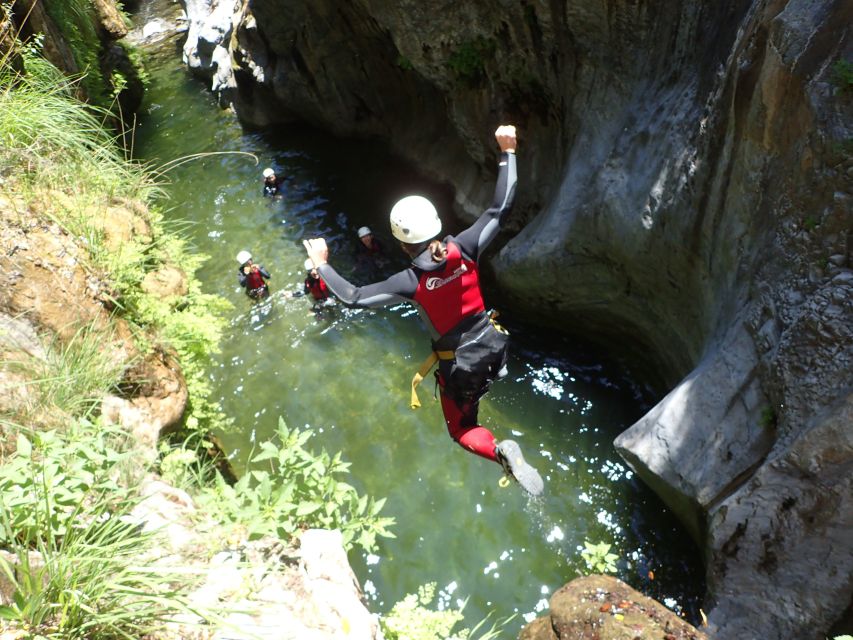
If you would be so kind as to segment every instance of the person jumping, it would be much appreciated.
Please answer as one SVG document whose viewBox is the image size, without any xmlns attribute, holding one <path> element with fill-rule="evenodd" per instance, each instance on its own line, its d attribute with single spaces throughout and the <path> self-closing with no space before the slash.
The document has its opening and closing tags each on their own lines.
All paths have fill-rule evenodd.
<svg viewBox="0 0 853 640">
<path fill-rule="evenodd" d="M 414 304 L 431 332 L 433 352 L 412 382 L 412 407 L 419 406 L 415 388 L 437 361 L 441 405 L 450 436 L 465 449 L 500 464 L 506 473 L 532 495 L 541 495 L 544 485 L 539 473 L 525 461 L 518 444 L 512 440 L 497 441 L 490 431 L 478 423 L 479 402 L 493 381 L 506 375 L 508 334 L 493 321 L 485 306 L 480 286 L 478 260 L 485 248 L 497 236 L 502 218 L 513 204 L 517 179 L 515 150 L 517 145 L 515 126 L 501 125 L 494 133 L 500 149 L 499 171 L 493 203 L 474 224 L 456 236 L 449 235 L 437 240 L 442 227 L 436 208 L 428 199 L 418 195 L 407 196 L 395 204 L 390 213 L 391 232 L 412 260 L 412 266 L 380 282 L 357 288 L 338 274 L 328 262 L 329 250 L 323 238 L 304 240 L 304 247 L 330 291 L 346 305 L 353 307 L 375 307 L 398 303 L 402 299 Z"/>
</svg>

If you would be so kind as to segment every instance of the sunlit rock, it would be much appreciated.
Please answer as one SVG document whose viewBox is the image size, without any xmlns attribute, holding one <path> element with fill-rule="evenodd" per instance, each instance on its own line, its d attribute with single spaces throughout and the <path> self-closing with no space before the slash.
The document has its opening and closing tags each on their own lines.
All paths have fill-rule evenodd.
<svg viewBox="0 0 853 640">
<path fill-rule="evenodd" d="M 629 638 L 633 640 L 705 640 L 706 635 L 687 623 L 661 604 L 643 595 L 618 579 L 608 576 L 594 575 L 576 579 L 555 591 L 550 600 L 550 609 L 547 615 L 536 619 L 523 628 L 518 640 L 571 640 L 591 638 L 602 640 L 620 640 Z"/>
</svg>

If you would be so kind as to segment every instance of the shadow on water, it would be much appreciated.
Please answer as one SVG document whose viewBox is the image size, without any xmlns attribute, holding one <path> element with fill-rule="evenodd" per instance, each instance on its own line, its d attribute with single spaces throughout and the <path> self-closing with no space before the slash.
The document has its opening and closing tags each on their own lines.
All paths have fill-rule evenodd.
<svg viewBox="0 0 853 640">
<path fill-rule="evenodd" d="M 381 540 L 376 554 L 350 553 L 350 559 L 374 611 L 383 611 L 425 582 L 437 582 L 442 603 L 455 604 L 467 598 L 466 619 L 472 625 L 492 610 L 500 616 L 518 612 L 512 631 L 545 610 L 551 593 L 586 569 L 578 552 L 585 540 L 610 543 L 619 557 L 618 576 L 695 620 L 703 587 L 700 554 L 658 499 L 638 481 L 612 448 L 612 439 L 647 409 L 649 400 L 635 384 L 602 358 L 533 327 L 509 325 L 513 335 L 509 377 L 495 385 L 481 406 L 481 421 L 499 438 L 514 437 L 546 479 L 546 495 L 529 501 L 517 487 L 500 488 L 498 466 L 468 454 L 449 439 L 429 381 L 421 387 L 422 409 L 410 412 L 407 401 L 410 378 L 429 350 L 427 335 L 412 307 L 404 304 L 380 310 L 349 310 L 335 304 L 315 311 L 309 298 L 289 295 L 303 286 L 304 237 L 327 237 L 337 268 L 361 284 L 406 265 L 387 229 L 386 212 L 401 194 L 420 191 L 448 208 L 453 193 L 418 176 L 416 170 L 374 143 L 343 141 L 304 127 L 281 127 L 271 131 L 244 131 L 176 61 L 163 59 L 149 70 L 152 82 L 137 136 L 136 155 L 155 164 L 189 154 L 228 150 L 256 154 L 259 164 L 240 155 L 212 156 L 182 165 L 169 174 L 170 217 L 191 222 L 188 234 L 198 250 L 212 257 L 198 273 L 205 291 L 221 295 L 234 304 L 229 328 L 209 373 L 218 400 L 238 426 L 222 438 L 240 471 L 254 442 L 272 435 L 280 415 L 293 427 L 311 426 L 318 434 L 312 442 L 352 462 L 350 482 L 360 491 L 387 498 L 384 514 L 396 517 L 395 539 Z M 253 305 L 237 286 L 235 254 L 248 248 L 272 274 L 270 298 Z M 354 231 L 364 224 L 372 227 L 385 247 L 386 263 L 366 267 Z M 260 171 L 270 164 L 285 177 L 283 195 L 273 200 L 261 197 Z"/>
</svg>

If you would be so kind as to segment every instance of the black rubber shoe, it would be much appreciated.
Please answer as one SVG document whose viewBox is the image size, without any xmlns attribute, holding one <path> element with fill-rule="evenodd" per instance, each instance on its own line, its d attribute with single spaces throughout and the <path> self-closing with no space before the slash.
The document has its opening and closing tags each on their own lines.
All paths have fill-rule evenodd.
<svg viewBox="0 0 853 640">
<path fill-rule="evenodd" d="M 542 494 L 545 485 L 538 472 L 529 464 L 525 461 L 518 444 L 511 440 L 504 440 L 496 444 L 495 453 L 506 474 L 516 480 L 521 487 L 533 496 L 538 496 Z"/>
</svg>

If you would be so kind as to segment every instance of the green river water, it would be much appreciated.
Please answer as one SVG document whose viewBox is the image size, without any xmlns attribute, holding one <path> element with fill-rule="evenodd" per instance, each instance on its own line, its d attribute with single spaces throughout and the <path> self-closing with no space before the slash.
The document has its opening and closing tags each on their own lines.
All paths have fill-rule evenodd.
<svg viewBox="0 0 853 640">
<path fill-rule="evenodd" d="M 176 55 L 150 62 L 151 84 L 135 138 L 135 156 L 157 165 L 190 154 L 227 151 L 252 153 L 259 160 L 236 154 L 210 156 L 183 164 L 168 174 L 169 218 L 189 223 L 186 232 L 198 250 L 211 257 L 199 273 L 205 292 L 221 294 L 235 305 L 221 349 L 209 374 L 225 412 L 236 419 L 236 431 L 222 436 L 238 471 L 243 471 L 253 441 L 271 436 L 280 416 L 293 427 L 311 426 L 317 433 L 310 445 L 341 452 L 352 463 L 349 481 L 360 491 L 388 499 L 382 514 L 396 517 L 395 539 L 381 539 L 375 555 L 352 550 L 349 557 L 373 611 L 381 612 L 425 582 L 438 583 L 440 606 L 455 606 L 467 597 L 466 624 L 472 625 L 492 610 L 500 617 L 518 614 L 506 629 L 508 638 L 546 608 L 550 594 L 585 569 L 579 550 L 585 540 L 613 543 L 621 579 L 694 619 L 703 587 L 700 554 L 666 508 L 629 470 L 613 449 L 612 439 L 647 409 L 650 401 L 620 370 L 571 342 L 546 337 L 540 329 L 514 326 L 506 309 L 503 318 L 514 334 L 509 377 L 495 384 L 481 406 L 481 421 L 500 438 L 514 437 L 546 480 L 546 493 L 541 499 L 528 499 L 517 486 L 499 488 L 500 467 L 465 452 L 448 438 L 438 401 L 433 403 L 431 378 L 421 386 L 422 409 L 408 409 L 408 382 L 429 348 L 428 336 L 412 308 L 402 305 L 382 310 L 352 311 L 339 306 L 314 313 L 307 298 L 285 298 L 284 292 L 302 288 L 305 237 L 325 236 L 331 245 L 333 263 L 358 283 L 371 278 L 358 258 L 356 228 L 367 223 L 377 231 L 391 259 L 380 271 L 388 274 L 405 265 L 387 231 L 386 212 L 398 196 L 416 190 L 446 205 L 449 195 L 419 178 L 407 165 L 377 146 L 338 140 L 300 126 L 261 132 L 244 131 L 231 113 L 220 110 L 206 88 L 185 71 Z M 271 298 L 254 306 L 237 286 L 235 254 L 245 248 L 272 272 Z M 285 194 L 279 201 L 261 197 L 261 170 L 271 164 L 286 175 Z M 486 290 L 487 305 L 501 306 L 495 292 Z"/>
</svg>

